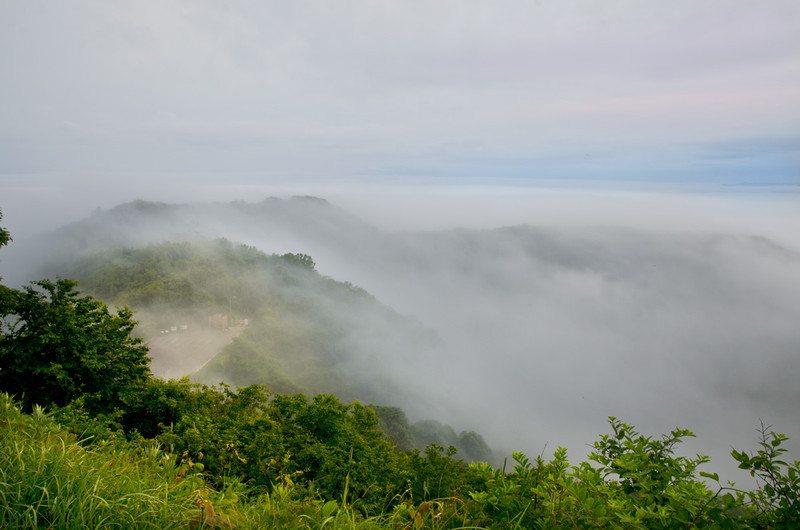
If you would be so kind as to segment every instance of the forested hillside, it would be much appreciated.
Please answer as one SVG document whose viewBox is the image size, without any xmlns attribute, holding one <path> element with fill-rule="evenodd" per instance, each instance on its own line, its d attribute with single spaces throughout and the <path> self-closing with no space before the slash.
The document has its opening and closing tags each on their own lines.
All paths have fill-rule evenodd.
<svg viewBox="0 0 800 530">
<path fill-rule="evenodd" d="M 260 249 L 281 254 L 303 252 L 309 240 L 330 242 L 347 247 L 345 240 L 368 241 L 380 234 L 376 229 L 352 215 L 322 199 L 313 197 L 293 197 L 288 199 L 270 198 L 254 203 L 239 201 L 226 203 L 188 204 L 170 204 L 139 200 L 121 204 L 106 211 L 96 211 L 89 216 L 43 235 L 39 241 L 28 241 L 21 244 L 38 247 L 39 268 L 59 267 L 64 260 L 111 248 L 143 247 L 150 243 L 173 241 L 204 241 L 222 238 L 252 244 L 257 241 Z"/>
<path fill-rule="evenodd" d="M 189 338 L 210 333 L 235 336 L 196 372 L 187 370 L 177 375 L 208 384 L 226 383 L 235 388 L 261 383 L 277 393 L 334 394 L 342 400 L 376 404 L 387 411 L 425 401 L 424 389 L 412 395 L 394 370 L 399 358 L 409 367 L 428 360 L 432 366 L 445 355 L 436 333 L 380 304 L 375 298 L 356 286 L 318 275 L 312 257 L 301 254 L 267 255 L 251 247 L 220 239 L 203 243 L 168 242 L 137 248 L 112 248 L 94 252 L 63 266 L 64 275 L 81 280 L 81 288 L 112 305 L 134 307 L 139 323 L 136 332 L 145 339 L 162 339 L 167 332 L 176 348 L 183 344 L 195 345 Z M 458 447 L 460 457 L 470 461 L 493 461 L 493 457 L 482 437 L 473 432 L 457 434 L 452 428 L 431 419 L 410 424 L 402 413 L 403 437 L 398 436 L 397 441 L 404 449 L 424 448 L 431 442 Z M 193 366 L 191 359 L 200 353 L 187 349 L 179 354 L 171 352 L 173 366 L 184 356 L 186 366 Z M 153 365 L 160 366 L 158 357 L 153 358 Z"/>
</svg>

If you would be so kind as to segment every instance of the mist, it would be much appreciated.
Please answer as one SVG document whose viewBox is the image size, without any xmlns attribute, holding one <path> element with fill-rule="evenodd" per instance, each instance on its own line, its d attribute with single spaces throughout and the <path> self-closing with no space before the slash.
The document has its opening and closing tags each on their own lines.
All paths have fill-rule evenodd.
<svg viewBox="0 0 800 530">
<path fill-rule="evenodd" d="M 793 229 L 798 218 L 795 198 L 747 202 L 741 197 L 714 197 L 626 193 L 544 190 L 538 201 L 528 193 L 530 208 L 525 217 L 522 198 L 504 200 L 489 193 L 485 202 L 471 195 L 459 203 L 458 194 L 414 197 L 408 221 L 444 225 L 447 215 L 454 227 L 421 232 L 408 229 L 374 240 L 318 241 L 313 251 L 321 270 L 361 285 L 384 302 L 438 330 L 454 355 L 445 368 L 419 372 L 439 392 L 438 402 L 453 404 L 449 420 L 484 433 L 491 446 L 537 454 L 565 444 L 575 458 L 583 457 L 596 434 L 605 431 L 605 416 L 616 415 L 654 435 L 678 426 L 691 428 L 699 437 L 686 447 L 712 456 L 714 463 L 733 475 L 729 447 L 752 447 L 759 420 L 788 432 L 800 424 L 795 405 L 800 399 L 794 376 L 800 372 L 796 318 L 800 311 L 800 268 Z M 512 214 L 522 223 L 502 226 L 498 218 Z M 377 203 L 374 210 L 391 211 L 390 205 Z"/>
<path fill-rule="evenodd" d="M 102 233 L 86 234 L 102 245 L 112 233 L 117 243 L 137 246 L 160 240 L 224 237 L 254 246 L 268 253 L 300 252 L 312 255 L 321 274 L 364 288 L 384 304 L 436 333 L 445 347 L 437 353 L 411 351 L 370 338 L 368 316 L 350 315 L 353 344 L 369 344 L 370 356 L 353 360 L 352 377 L 383 379 L 409 391 L 397 398 L 413 420 L 431 418 L 483 434 L 493 449 L 548 454 L 559 445 L 567 447 L 573 460 L 584 458 L 611 414 L 634 424 L 647 434 L 665 433 L 674 427 L 687 427 L 698 435 L 682 450 L 712 455 L 712 468 L 742 482 L 729 455 L 730 447 L 753 448 L 760 420 L 792 437 L 791 450 L 798 451 L 800 390 L 797 386 L 800 301 L 799 209 L 794 194 L 693 194 L 643 190 L 522 188 L 354 190 L 347 196 L 341 186 L 335 200 L 273 198 L 260 202 L 211 202 L 163 207 L 164 214 L 134 215 L 131 208 L 121 226 L 100 222 Z M 17 240 L 4 253 L 0 271 L 9 278 L 34 270 L 23 257 L 68 252 L 59 246 L 57 230 L 37 253 Z M 92 212 L 83 222 L 112 219 L 113 210 Z M 13 228 L 14 208 L 8 209 L 8 226 Z"/>
</svg>

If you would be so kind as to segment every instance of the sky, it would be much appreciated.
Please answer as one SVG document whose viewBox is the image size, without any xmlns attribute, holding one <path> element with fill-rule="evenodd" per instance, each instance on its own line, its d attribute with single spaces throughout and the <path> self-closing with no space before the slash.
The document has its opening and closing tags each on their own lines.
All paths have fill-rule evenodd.
<svg viewBox="0 0 800 530">
<path fill-rule="evenodd" d="M 331 183 L 467 183 L 618 181 L 687 183 L 800 185 L 800 4 L 794 1 L 676 1 L 655 3 L 628 1 L 484 1 L 206 2 L 77 1 L 71 2 L 3 2 L 0 8 L 0 172 L 5 187 L 70 184 L 135 188 L 166 181 L 191 187 L 217 183 L 298 186 Z"/>
</svg>

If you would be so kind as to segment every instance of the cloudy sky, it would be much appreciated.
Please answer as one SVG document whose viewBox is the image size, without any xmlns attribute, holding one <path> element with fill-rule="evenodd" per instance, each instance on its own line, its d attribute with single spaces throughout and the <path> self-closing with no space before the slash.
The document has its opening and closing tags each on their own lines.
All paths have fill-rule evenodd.
<svg viewBox="0 0 800 530">
<path fill-rule="evenodd" d="M 0 4 L 0 176 L 6 185 L 28 185 L 35 175 L 85 182 L 138 178 L 148 183 L 165 179 L 193 184 L 218 180 L 222 174 L 232 184 L 292 184 L 312 182 L 426 182 L 430 179 L 618 180 L 719 183 L 800 184 L 800 4 L 794 1 L 602 1 L 484 1 L 206 2 L 11 1 Z"/>
<path fill-rule="evenodd" d="M 523 210 L 530 196 L 520 190 L 614 190 L 739 195 L 779 191 L 783 210 L 800 210 L 800 5 L 792 0 L 762 2 L 738 0 L 647 2 L 625 1 L 359 1 L 325 2 L 97 1 L 45 2 L 35 0 L 0 2 L 0 207 L 13 234 L 50 228 L 54 211 L 69 221 L 134 198 L 180 202 L 209 198 L 259 200 L 268 195 L 312 194 L 346 202 L 357 193 L 382 191 L 389 202 L 367 195 L 357 206 L 404 219 L 420 218 L 417 189 L 473 212 L 475 196 L 499 198 L 499 211 L 508 211 L 511 196 Z M 567 202 L 538 194 L 535 199 L 567 218 L 604 206 L 612 223 L 633 199 L 571 195 Z M 503 222 L 542 222 L 539 218 L 506 216 Z M 746 223 L 760 223 L 763 213 L 755 213 Z M 486 222 L 496 221 L 486 207 Z"/>
</svg>

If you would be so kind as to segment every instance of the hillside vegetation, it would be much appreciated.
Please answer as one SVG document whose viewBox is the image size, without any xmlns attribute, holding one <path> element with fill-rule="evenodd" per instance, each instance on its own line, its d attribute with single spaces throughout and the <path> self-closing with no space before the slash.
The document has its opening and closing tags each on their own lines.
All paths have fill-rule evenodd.
<svg viewBox="0 0 800 530">
<path fill-rule="evenodd" d="M 107 421 L 83 415 L 77 407 L 56 410 L 57 424 L 37 406 L 27 415 L 6 394 L 0 395 L 0 497 L 0 523 L 5 528 L 326 528 L 795 528 L 800 521 L 800 462 L 788 465 L 780 460 L 784 436 L 764 430 L 759 451 L 754 455 L 733 451 L 733 456 L 763 482 L 760 490 L 745 492 L 730 486 L 703 484 L 701 476 L 714 484 L 717 476 L 697 470 L 708 459 L 676 457 L 673 450 L 690 432 L 678 429 L 659 438 L 641 435 L 632 427 L 611 418 L 611 433 L 600 437 L 586 463 L 571 467 L 562 448 L 548 461 L 515 453 L 513 470 L 495 469 L 485 464 L 462 465 L 433 444 L 424 455 L 397 451 L 381 436 L 373 411 L 355 403 L 345 406 L 332 397 L 272 396 L 256 386 L 235 392 L 152 380 L 147 398 L 125 412 L 145 429 L 173 414 L 169 429 L 159 424 L 155 439 L 113 430 Z"/>
<path fill-rule="evenodd" d="M 333 394 L 345 401 L 357 399 L 365 403 L 375 403 L 396 443 L 404 449 L 425 448 L 432 442 L 457 448 L 459 456 L 469 461 L 491 461 L 494 457 L 479 433 L 456 431 L 431 419 L 409 424 L 403 411 L 393 406 L 419 400 L 397 384 L 397 358 L 412 366 L 417 361 L 444 355 L 435 333 L 385 307 L 361 288 L 318 275 L 312 258 L 304 254 L 267 255 L 253 248 L 220 239 L 204 243 L 167 242 L 139 248 L 111 249 L 93 253 L 65 266 L 66 274 L 81 280 L 81 288 L 114 305 L 130 305 L 141 319 L 137 332 L 145 338 L 162 335 L 165 330 L 188 336 L 209 330 L 214 316 L 224 315 L 226 324 L 244 327 L 238 335 L 196 373 L 184 372 L 195 381 L 207 384 L 225 383 L 233 387 L 261 384 L 278 393 Z M 186 352 L 187 359 L 197 353 Z"/>
</svg>

